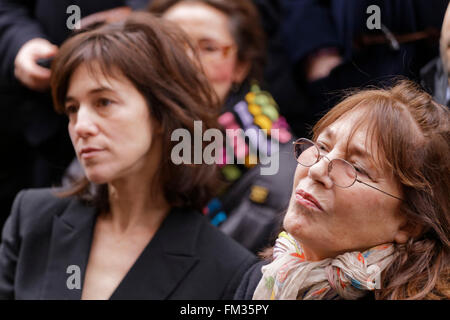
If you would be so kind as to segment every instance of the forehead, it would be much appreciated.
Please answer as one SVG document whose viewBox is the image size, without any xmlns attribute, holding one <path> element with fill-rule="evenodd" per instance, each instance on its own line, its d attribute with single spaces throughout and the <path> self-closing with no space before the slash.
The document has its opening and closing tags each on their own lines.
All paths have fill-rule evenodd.
<svg viewBox="0 0 450 320">
<path fill-rule="evenodd" d="M 367 113 L 365 108 L 359 108 L 348 112 L 326 127 L 317 135 L 318 139 L 326 139 L 332 141 L 333 145 L 338 148 L 348 156 L 353 155 L 361 156 L 365 158 L 373 165 L 381 168 L 385 168 L 385 158 L 383 155 L 383 150 L 380 150 L 378 143 L 377 130 L 370 121 L 371 117 L 367 117 Z"/>
<path fill-rule="evenodd" d="M 107 72 L 100 67 L 99 63 L 93 62 L 88 63 L 83 63 L 78 66 L 71 75 L 69 79 L 67 92 L 66 96 L 77 97 L 75 96 L 83 94 L 87 91 L 92 90 L 99 87 L 106 88 L 113 90 L 118 90 L 122 89 L 127 90 L 134 87 L 130 81 L 115 67 L 111 67 Z"/>
<path fill-rule="evenodd" d="M 340 117 L 335 121 L 321 131 L 318 136 L 321 137 L 332 137 L 340 141 L 345 141 L 349 143 L 353 142 L 357 143 L 361 143 L 365 144 L 369 132 L 369 127 L 368 122 L 364 118 L 365 113 L 363 109 L 361 110 L 356 110 L 348 112 Z"/>
<path fill-rule="evenodd" d="M 206 4 L 195 2 L 180 2 L 167 10 L 162 17 L 179 25 L 187 33 L 192 37 L 196 39 L 203 39 L 208 38 L 212 39 L 233 41 L 229 28 L 229 18 L 226 14 L 215 8 Z"/>
</svg>

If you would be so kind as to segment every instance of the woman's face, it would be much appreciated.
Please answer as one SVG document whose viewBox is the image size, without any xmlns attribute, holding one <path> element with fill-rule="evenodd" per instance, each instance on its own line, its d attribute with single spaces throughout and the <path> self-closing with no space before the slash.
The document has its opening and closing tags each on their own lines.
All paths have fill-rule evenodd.
<svg viewBox="0 0 450 320">
<path fill-rule="evenodd" d="M 94 66 L 94 78 L 83 63 L 75 70 L 70 79 L 66 99 L 65 108 L 69 118 L 69 133 L 78 158 L 89 180 L 96 183 L 107 183 L 133 174 L 144 175 L 152 170 L 158 160 L 158 152 L 151 152 L 155 148 L 153 120 L 151 119 L 149 109 L 145 100 L 130 81 L 123 76 L 104 78 L 98 66 Z M 153 157 L 149 157 L 150 152 Z"/>
<path fill-rule="evenodd" d="M 334 257 L 346 251 L 364 250 L 377 245 L 392 242 L 404 242 L 408 239 L 406 233 L 401 230 L 406 220 L 400 212 L 401 201 L 386 195 L 379 191 L 358 182 L 347 188 L 342 188 L 335 186 L 327 173 L 329 160 L 339 158 L 347 160 L 357 168 L 358 179 L 393 195 L 401 198 L 401 191 L 400 187 L 393 177 L 387 170 L 371 164 L 370 157 L 376 158 L 377 149 L 369 150 L 365 143 L 367 131 L 367 127 L 363 125 L 353 136 L 349 144 L 349 153 L 345 153 L 349 135 L 356 122 L 363 114 L 353 113 L 340 118 L 321 133 L 316 142 L 320 148 L 327 156 L 311 167 L 305 167 L 299 164 L 295 173 L 292 195 L 284 221 L 284 228 L 301 242 L 308 260 L 319 260 L 330 257 Z M 311 195 L 320 206 L 320 208 L 304 198 L 306 193 Z M 363 175 L 362 170 L 368 173 Z"/>
<path fill-rule="evenodd" d="M 230 31 L 230 20 L 228 16 L 222 12 L 206 4 L 198 2 L 181 2 L 168 9 L 162 17 L 175 23 L 183 29 L 198 47 L 201 62 L 207 77 L 220 99 L 224 101 L 234 82 L 240 83 L 246 78 L 248 71 L 248 65 L 239 62 L 237 56 L 237 45 Z"/>
</svg>

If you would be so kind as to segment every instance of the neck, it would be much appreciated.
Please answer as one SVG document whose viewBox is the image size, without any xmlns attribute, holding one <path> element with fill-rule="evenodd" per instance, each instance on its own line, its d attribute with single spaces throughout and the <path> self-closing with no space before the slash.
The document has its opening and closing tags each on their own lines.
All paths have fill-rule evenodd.
<svg viewBox="0 0 450 320">
<path fill-rule="evenodd" d="M 327 258 L 334 257 L 330 254 L 320 253 L 307 247 L 302 244 L 302 248 L 305 258 L 305 260 L 310 261 L 319 261 L 323 260 Z"/>
<path fill-rule="evenodd" d="M 138 174 L 117 180 L 108 184 L 108 188 L 110 207 L 110 212 L 107 216 L 116 232 L 121 233 L 125 233 L 129 230 L 137 226 L 142 227 L 147 227 L 156 231 L 166 216 L 170 208 L 163 194 L 161 187 L 153 186 L 148 179 L 143 179 Z"/>
<path fill-rule="evenodd" d="M 301 246 L 301 249 L 303 252 L 305 260 L 310 261 L 319 261 L 324 260 L 328 258 L 334 258 L 341 253 L 338 252 L 323 250 L 324 248 L 323 247 L 319 247 L 314 244 L 310 243 L 307 242 L 309 241 L 301 241 L 298 239 L 296 239 L 297 243 Z M 342 252 L 343 253 L 346 251 Z"/>
</svg>

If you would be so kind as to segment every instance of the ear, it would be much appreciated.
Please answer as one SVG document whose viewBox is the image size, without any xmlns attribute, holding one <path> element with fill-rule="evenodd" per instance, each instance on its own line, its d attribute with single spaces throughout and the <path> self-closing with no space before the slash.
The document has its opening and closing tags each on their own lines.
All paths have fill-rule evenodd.
<svg viewBox="0 0 450 320">
<path fill-rule="evenodd" d="M 152 117 L 151 122 L 152 127 L 154 136 L 155 135 L 162 135 L 164 131 L 162 126 L 161 123 Z"/>
<path fill-rule="evenodd" d="M 248 75 L 250 71 L 251 65 L 251 63 L 247 61 L 247 62 L 238 61 L 236 64 L 233 76 L 233 82 L 241 84 Z"/>
<path fill-rule="evenodd" d="M 399 230 L 394 237 L 394 241 L 398 244 L 405 244 L 408 240 L 410 238 L 409 233 L 405 231 Z"/>
<path fill-rule="evenodd" d="M 401 227 L 400 227 L 394 237 L 394 241 L 399 244 L 404 244 L 411 238 L 415 238 L 419 236 L 422 232 L 424 227 L 418 224 L 413 224 L 409 222 L 408 222 Z"/>
</svg>

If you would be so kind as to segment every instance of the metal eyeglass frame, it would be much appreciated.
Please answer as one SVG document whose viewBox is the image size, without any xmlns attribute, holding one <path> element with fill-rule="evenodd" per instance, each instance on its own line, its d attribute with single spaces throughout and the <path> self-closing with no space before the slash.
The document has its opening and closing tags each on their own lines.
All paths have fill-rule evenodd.
<svg viewBox="0 0 450 320">
<path fill-rule="evenodd" d="M 355 181 L 356 181 L 365 185 L 381 192 L 385 194 L 401 201 L 405 201 L 404 200 L 400 198 L 382 190 L 376 187 L 366 183 L 358 179 L 357 172 L 356 168 L 350 163 L 344 159 L 338 158 L 330 160 L 327 156 L 323 155 L 321 155 L 320 150 L 316 143 L 308 139 L 304 138 L 300 138 L 293 142 L 294 149 L 294 158 L 296 158 L 297 163 L 305 167 L 311 167 L 319 162 L 322 158 L 326 158 L 329 162 L 327 169 L 327 173 L 330 178 L 331 178 L 329 174 L 331 170 L 330 167 L 332 161 L 337 160 L 343 161 L 347 164 L 351 166 L 355 174 L 355 178 L 353 182 L 348 186 L 344 187 L 339 185 L 335 183 L 333 179 L 332 178 L 334 185 L 335 185 L 341 188 L 348 188 L 354 185 Z M 318 155 L 316 160 L 312 165 L 308 166 L 303 164 L 298 161 L 298 158 L 295 157 L 296 155 L 296 145 L 297 145 L 302 141 L 306 142 L 312 145 L 317 149 L 318 153 L 317 152 Z"/>
</svg>

